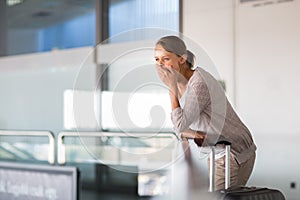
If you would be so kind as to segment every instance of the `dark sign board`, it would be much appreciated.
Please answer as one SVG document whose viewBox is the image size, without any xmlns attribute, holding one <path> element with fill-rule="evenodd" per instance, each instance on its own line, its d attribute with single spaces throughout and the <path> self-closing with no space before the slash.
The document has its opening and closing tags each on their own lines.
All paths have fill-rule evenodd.
<svg viewBox="0 0 300 200">
<path fill-rule="evenodd" d="M 78 175 L 76 167 L 49 166 L 45 165 L 23 164 L 12 163 L 4 162 L 0 162 L 0 199 L 11 200 L 56 200 L 74 200 L 78 199 Z"/>
<path fill-rule="evenodd" d="M 138 167 L 136 166 L 111 165 L 97 164 L 96 164 L 96 190 L 100 192 L 110 192 L 121 193 L 138 194 Z"/>
</svg>

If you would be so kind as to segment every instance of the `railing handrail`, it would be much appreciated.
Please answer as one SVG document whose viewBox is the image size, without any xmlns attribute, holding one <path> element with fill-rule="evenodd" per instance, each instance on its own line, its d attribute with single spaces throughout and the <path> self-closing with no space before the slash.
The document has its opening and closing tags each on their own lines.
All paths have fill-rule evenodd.
<svg viewBox="0 0 300 200">
<path fill-rule="evenodd" d="M 148 137 L 152 134 L 151 133 L 139 132 L 123 133 L 119 132 L 100 132 L 102 131 L 97 132 L 93 132 L 79 131 L 75 132 L 69 131 L 62 131 L 64 132 L 60 132 L 57 137 L 57 160 L 58 164 L 65 164 L 66 160 L 65 156 L 65 147 L 63 142 L 63 138 L 67 136 L 67 137 L 70 136 L 95 137 L 130 137 L 134 138 L 141 137 Z M 171 132 L 160 132 L 162 133 L 158 133 L 159 137 L 170 136 L 177 138 L 175 133 Z"/>
<path fill-rule="evenodd" d="M 48 131 L 32 131 L 14 130 L 0 130 L 0 136 L 43 136 L 41 137 L 45 136 L 48 137 L 49 141 L 48 157 L 48 161 L 50 164 L 54 164 L 55 162 L 55 138 L 52 132 Z"/>
<path fill-rule="evenodd" d="M 93 132 L 85 131 L 63 131 L 58 134 L 58 137 L 70 136 L 74 136 L 81 135 L 87 137 L 105 136 L 108 137 L 112 136 L 117 137 L 134 137 L 138 135 L 139 136 L 150 137 L 148 136 L 152 134 L 150 131 L 149 133 L 143 132 L 131 132 L 127 133 L 115 132 L 109 132 L 97 131 Z M 169 136 L 170 135 L 174 135 L 175 137 L 175 133 L 171 132 L 160 132 L 159 135 Z"/>
</svg>

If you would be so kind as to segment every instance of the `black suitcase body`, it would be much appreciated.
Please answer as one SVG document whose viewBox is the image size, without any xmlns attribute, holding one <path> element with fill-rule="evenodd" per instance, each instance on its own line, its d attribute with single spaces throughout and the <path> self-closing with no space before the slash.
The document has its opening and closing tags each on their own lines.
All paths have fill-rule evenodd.
<svg viewBox="0 0 300 200">
<path fill-rule="evenodd" d="M 234 186 L 230 187 L 230 158 L 229 160 L 230 154 L 230 143 L 226 142 L 219 142 L 226 145 L 226 149 L 225 170 L 225 189 L 215 191 L 214 188 L 214 165 L 215 153 L 214 146 L 212 146 L 211 157 L 210 155 L 211 160 L 210 171 L 211 171 L 210 176 L 210 191 L 212 196 L 212 200 L 285 200 L 285 198 L 282 192 L 276 189 L 265 188 L 261 187 L 254 187 Z"/>
<path fill-rule="evenodd" d="M 278 190 L 274 189 L 255 187 L 244 187 L 240 186 L 242 187 L 234 187 L 222 190 L 215 191 L 214 194 L 214 200 L 285 200 L 285 198 L 283 194 Z"/>
</svg>

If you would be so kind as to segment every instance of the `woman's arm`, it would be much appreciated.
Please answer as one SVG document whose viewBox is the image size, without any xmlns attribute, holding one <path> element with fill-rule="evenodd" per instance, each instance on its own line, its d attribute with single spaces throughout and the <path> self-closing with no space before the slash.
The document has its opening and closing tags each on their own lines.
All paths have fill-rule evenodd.
<svg viewBox="0 0 300 200">
<path fill-rule="evenodd" d="M 184 131 L 181 135 L 182 141 L 187 141 L 189 139 L 193 139 L 194 141 L 199 147 L 202 146 L 203 143 L 206 137 L 206 133 L 205 133 L 201 131 L 197 131 L 190 129 L 188 129 Z"/>
<path fill-rule="evenodd" d="M 209 96 L 207 88 L 204 82 L 190 82 L 186 89 L 185 99 L 185 103 L 182 109 L 179 105 L 176 109 L 177 104 L 173 103 L 172 108 L 171 119 L 173 123 L 175 132 L 178 134 L 184 132 L 195 121 L 200 122 L 200 115 L 205 108 L 209 103 Z M 175 97 L 173 97 L 174 99 L 174 103 L 175 101 Z"/>
<path fill-rule="evenodd" d="M 180 107 L 180 105 L 178 97 L 178 90 L 177 85 L 176 87 L 170 88 L 169 92 L 171 103 L 171 105 L 172 111 L 179 107 Z"/>
<path fill-rule="evenodd" d="M 184 132 L 183 131 L 181 136 L 182 138 L 193 139 L 204 139 L 206 137 L 206 133 L 201 131 L 198 131 L 190 129 L 186 129 Z"/>
</svg>

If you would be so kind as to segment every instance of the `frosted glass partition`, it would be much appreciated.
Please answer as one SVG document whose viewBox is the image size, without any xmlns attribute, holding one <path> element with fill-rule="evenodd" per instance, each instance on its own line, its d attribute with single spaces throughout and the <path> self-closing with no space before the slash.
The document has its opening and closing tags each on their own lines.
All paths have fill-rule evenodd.
<svg viewBox="0 0 300 200">
<path fill-rule="evenodd" d="M 63 129 L 63 99 L 64 91 L 70 89 L 74 89 L 74 82 L 78 83 L 75 89 L 82 90 L 93 90 L 95 87 L 95 73 L 96 67 L 93 61 L 93 57 L 91 53 L 93 50 L 93 47 L 79 48 L 75 49 L 61 50 L 50 52 L 22 55 L 0 58 L 0 88 L 1 94 L 0 103 L 1 107 L 0 118 L 0 130 L 48 130 L 57 134 Z M 84 60 L 85 69 L 80 71 L 80 78 L 78 81 L 77 76 Z"/>
<path fill-rule="evenodd" d="M 99 110 L 99 101 L 97 93 L 95 91 L 87 90 L 64 90 L 64 95 L 63 112 L 64 114 L 63 118 L 64 124 L 64 129 L 67 130 L 99 130 L 99 115 L 100 117 Z"/>
</svg>

